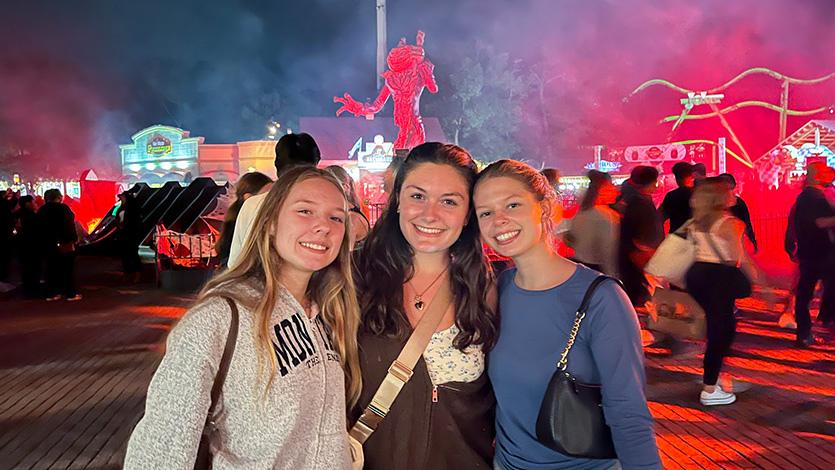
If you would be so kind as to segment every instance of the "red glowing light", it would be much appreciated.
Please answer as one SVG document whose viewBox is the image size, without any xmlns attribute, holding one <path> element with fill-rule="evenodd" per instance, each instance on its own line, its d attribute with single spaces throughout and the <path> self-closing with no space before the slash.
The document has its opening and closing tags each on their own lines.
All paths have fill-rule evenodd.
<svg viewBox="0 0 835 470">
<path fill-rule="evenodd" d="M 433 93 L 439 91 L 433 74 L 434 65 L 426 59 L 423 47 L 424 32 L 418 31 L 416 46 L 407 45 L 403 37 L 397 47 L 391 50 L 387 60 L 390 70 L 381 75 L 385 80 L 385 85 L 378 96 L 372 104 L 356 102 L 347 92 L 341 97 L 334 97 L 334 101 L 343 104 L 336 112 L 337 116 L 346 111 L 358 116 L 363 116 L 370 119 L 381 109 L 391 95 L 394 99 L 394 119 L 399 131 L 397 138 L 394 143 L 394 149 L 411 149 L 425 141 L 425 133 L 419 110 L 419 101 L 424 88 Z"/>
</svg>

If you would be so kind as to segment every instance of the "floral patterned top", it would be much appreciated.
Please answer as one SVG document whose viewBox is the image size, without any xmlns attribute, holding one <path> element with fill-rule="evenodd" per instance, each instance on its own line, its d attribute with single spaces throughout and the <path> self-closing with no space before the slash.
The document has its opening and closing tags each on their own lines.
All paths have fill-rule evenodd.
<svg viewBox="0 0 835 470">
<path fill-rule="evenodd" d="M 462 352 L 453 346 L 453 341 L 459 330 L 457 326 L 453 324 L 450 328 L 434 333 L 423 355 L 431 381 L 436 385 L 451 382 L 472 382 L 479 378 L 484 371 L 484 354 L 479 346 L 471 347 Z"/>
</svg>

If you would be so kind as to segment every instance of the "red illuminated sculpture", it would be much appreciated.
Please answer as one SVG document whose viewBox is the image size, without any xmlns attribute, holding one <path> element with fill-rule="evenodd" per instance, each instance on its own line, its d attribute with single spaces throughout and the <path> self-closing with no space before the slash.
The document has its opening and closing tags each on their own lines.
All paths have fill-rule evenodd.
<svg viewBox="0 0 835 470">
<path fill-rule="evenodd" d="M 394 120 L 400 131 L 394 143 L 394 149 L 411 149 L 425 141 L 425 131 L 419 111 L 419 103 L 424 87 L 432 93 L 436 93 L 438 89 L 433 73 L 434 65 L 426 59 L 423 47 L 424 35 L 423 31 L 417 31 L 416 46 L 407 45 L 405 38 L 401 38 L 397 47 L 391 50 L 387 57 L 388 71 L 382 74 L 385 84 L 379 95 L 372 104 L 356 102 L 347 92 L 342 98 L 334 96 L 334 102 L 342 103 L 342 107 L 336 111 L 337 117 L 345 110 L 357 116 L 370 117 L 380 111 L 391 94 L 394 104 Z"/>
</svg>

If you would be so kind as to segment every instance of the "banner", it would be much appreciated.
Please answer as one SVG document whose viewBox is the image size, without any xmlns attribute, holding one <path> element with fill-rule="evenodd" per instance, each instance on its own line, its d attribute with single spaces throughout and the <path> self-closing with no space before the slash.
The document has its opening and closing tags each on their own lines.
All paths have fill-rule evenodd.
<svg viewBox="0 0 835 470">
<path fill-rule="evenodd" d="M 683 144 L 666 144 L 664 145 L 636 146 L 627 147 L 624 152 L 624 160 L 631 163 L 653 165 L 664 162 L 676 162 L 684 160 L 687 154 L 687 150 Z"/>
</svg>

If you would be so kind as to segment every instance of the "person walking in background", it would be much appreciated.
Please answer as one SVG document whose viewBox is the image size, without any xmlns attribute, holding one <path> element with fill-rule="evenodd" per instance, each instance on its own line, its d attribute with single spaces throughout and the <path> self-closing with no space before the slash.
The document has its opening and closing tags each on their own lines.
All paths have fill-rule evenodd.
<svg viewBox="0 0 835 470">
<path fill-rule="evenodd" d="M 800 277 L 796 289 L 795 317 L 797 324 L 796 346 L 806 348 L 815 344 L 815 338 L 812 333 L 809 306 L 818 280 L 823 281 L 823 297 L 817 319 L 835 335 L 835 267 L 835 244 L 830 236 L 830 229 L 835 226 L 835 210 L 826 199 L 824 192 L 835 181 L 835 171 L 821 162 L 813 162 L 808 167 L 805 187 L 795 202 L 794 229 L 796 244 L 796 256 L 799 262 Z"/>
<path fill-rule="evenodd" d="M 638 174 L 641 170 L 642 166 L 635 166 L 630 173 L 630 177 L 623 182 L 620 187 L 620 193 L 612 207 L 616 212 L 624 216 L 628 203 L 639 193 L 634 182 Z"/>
<path fill-rule="evenodd" d="M 737 186 L 737 182 L 734 176 L 729 173 L 723 173 L 718 176 L 728 183 L 731 189 L 734 202 L 729 209 L 729 212 L 745 224 L 745 228 L 744 235 L 748 238 L 752 245 L 754 254 L 758 253 L 758 246 L 750 215 L 750 212 L 746 203 L 740 196 L 735 193 Z"/>
<path fill-rule="evenodd" d="M 198 300 L 169 335 L 164 356 L 149 385 L 144 414 L 129 439 L 124 465 L 125 470 L 148 469 L 193 470 L 212 397 L 212 390 L 231 327 L 233 308 L 239 312 L 231 357 L 211 421 L 217 426 L 209 441 L 215 469 L 348 470 L 352 467 L 345 407 L 355 404 L 361 387 L 357 345 L 359 310 L 352 278 L 349 240 L 346 232 L 347 204 L 339 183 L 326 171 L 312 167 L 297 167 L 283 172 L 263 201 L 238 263 L 214 276 L 200 294 Z"/>
<path fill-rule="evenodd" d="M 572 259 L 590 268 L 617 278 L 617 253 L 620 219 L 620 215 L 609 206 L 616 201 L 618 193 L 609 174 L 592 169 L 588 173 L 590 184 L 580 204 L 578 213 L 571 219 L 571 228 L 564 238 L 565 243 L 575 251 Z"/>
<path fill-rule="evenodd" d="M 265 174 L 258 172 L 248 172 L 239 178 L 235 186 L 235 200 L 226 212 L 220 235 L 216 244 L 216 249 L 219 261 L 219 268 L 225 268 L 228 261 L 235 229 L 235 225 L 239 214 L 244 202 L 252 196 L 261 194 L 264 191 L 268 190 L 272 180 Z"/>
<path fill-rule="evenodd" d="M 632 182 L 635 192 L 633 196 L 626 200 L 625 214 L 621 221 L 618 257 L 618 270 L 625 289 L 633 305 L 642 308 L 649 299 L 648 283 L 643 270 L 655 250 L 664 238 L 662 225 L 651 196 L 657 189 L 658 170 L 653 167 L 645 166 L 638 166 L 633 172 Z"/>
<path fill-rule="evenodd" d="M 706 164 L 699 162 L 692 165 L 694 180 L 694 185 L 698 184 L 702 181 L 707 178 L 707 173 Z"/>
<path fill-rule="evenodd" d="M 79 300 L 83 297 L 77 293 L 74 281 L 75 246 L 77 241 L 77 234 L 74 221 L 75 217 L 70 207 L 63 203 L 60 191 L 56 189 L 49 189 L 44 195 L 45 204 L 37 212 L 38 228 L 40 232 L 42 251 L 46 259 L 45 284 L 47 301 L 60 300 L 63 294 L 69 302 Z"/>
<path fill-rule="evenodd" d="M 729 354 L 736 333 L 735 300 L 749 296 L 751 292 L 751 279 L 767 286 L 767 278 L 756 266 L 747 254 L 743 245 L 744 224 L 729 213 L 728 209 L 732 200 L 731 186 L 721 177 L 712 177 L 704 180 L 696 186 L 691 201 L 693 212 L 693 223 L 687 228 L 696 243 L 696 261 L 686 274 L 686 282 L 688 291 L 705 312 L 707 327 L 706 347 L 703 364 L 703 388 L 700 394 L 700 402 L 706 406 L 731 404 L 736 400 L 735 394 L 718 384 L 719 376 L 725 357 Z"/>
<path fill-rule="evenodd" d="M 138 252 L 139 244 L 141 218 L 140 207 L 133 195 L 127 192 L 119 193 L 120 206 L 116 214 L 118 231 L 116 235 L 118 241 L 122 264 L 122 268 L 125 282 L 131 282 L 135 283 L 139 281 L 141 274 L 142 267 Z"/>
<path fill-rule="evenodd" d="M 324 169 L 330 172 L 341 182 L 350 206 L 351 228 L 351 246 L 355 248 L 366 238 L 371 228 L 370 222 L 368 216 L 368 208 L 362 202 L 357 194 L 354 180 L 343 167 L 336 165 L 331 165 Z"/>
<path fill-rule="evenodd" d="M 316 166 L 321 158 L 320 150 L 313 137 L 305 133 L 287 134 L 281 137 L 277 143 L 275 149 L 276 157 L 274 163 L 278 178 L 284 170 L 298 165 L 307 165 Z M 245 243 L 260 207 L 266 197 L 265 193 L 251 197 L 245 201 L 240 210 L 236 221 L 228 258 L 227 265 L 231 267 L 235 265 Z"/>
<path fill-rule="evenodd" d="M 494 468 L 499 470 L 608 469 L 661 469 L 662 465 L 654 432 L 654 421 L 647 404 L 644 360 L 638 318 L 623 290 L 613 281 L 605 281 L 594 291 L 568 358 L 567 371 L 581 383 L 600 384 L 601 404 L 618 459 L 585 459 L 566 456 L 547 447 L 537 440 L 536 423 L 546 389 L 572 332 L 576 314 L 588 289 L 599 273 L 559 256 L 549 238 L 552 213 L 557 202 L 553 191 L 544 178 L 528 165 L 513 160 L 500 160 L 487 167 L 479 176 L 474 195 L 476 214 L 483 239 L 500 255 L 512 258 L 516 267 L 503 272 L 498 282 L 501 319 L 501 328 L 496 346 L 489 354 L 488 371 L 496 396 L 496 455 Z"/>
<path fill-rule="evenodd" d="M 12 251 L 12 244 L 14 228 L 14 221 L 13 212 L 18 203 L 17 195 L 10 188 L 0 193 L 0 283 L 8 282 L 9 273 Z"/>
<path fill-rule="evenodd" d="M 40 235 L 34 198 L 30 195 L 20 197 L 19 203 L 20 207 L 14 214 L 16 232 L 15 243 L 18 251 L 23 293 L 26 298 L 34 299 L 40 297 L 40 282 L 42 258 L 40 254 L 41 248 L 38 242 Z"/>
<path fill-rule="evenodd" d="M 539 172 L 545 177 L 549 184 L 554 190 L 559 204 L 557 209 L 553 215 L 555 222 L 554 224 L 555 242 L 559 233 L 565 233 L 570 223 L 567 218 L 570 217 L 573 221 L 573 216 L 577 213 L 572 211 L 568 214 L 564 214 L 564 192 L 560 189 L 561 183 L 562 172 L 555 168 L 544 168 Z M 565 220 L 566 223 L 562 225 L 558 225 Z"/>
<path fill-rule="evenodd" d="M 686 162 L 679 162 L 674 165 L 672 169 L 678 188 L 671 191 L 666 194 L 659 208 L 662 224 L 669 219 L 669 233 L 673 233 L 679 229 L 688 220 L 692 217 L 692 210 L 690 206 L 690 199 L 692 195 L 695 178 L 693 172 L 693 165 Z"/>
</svg>

